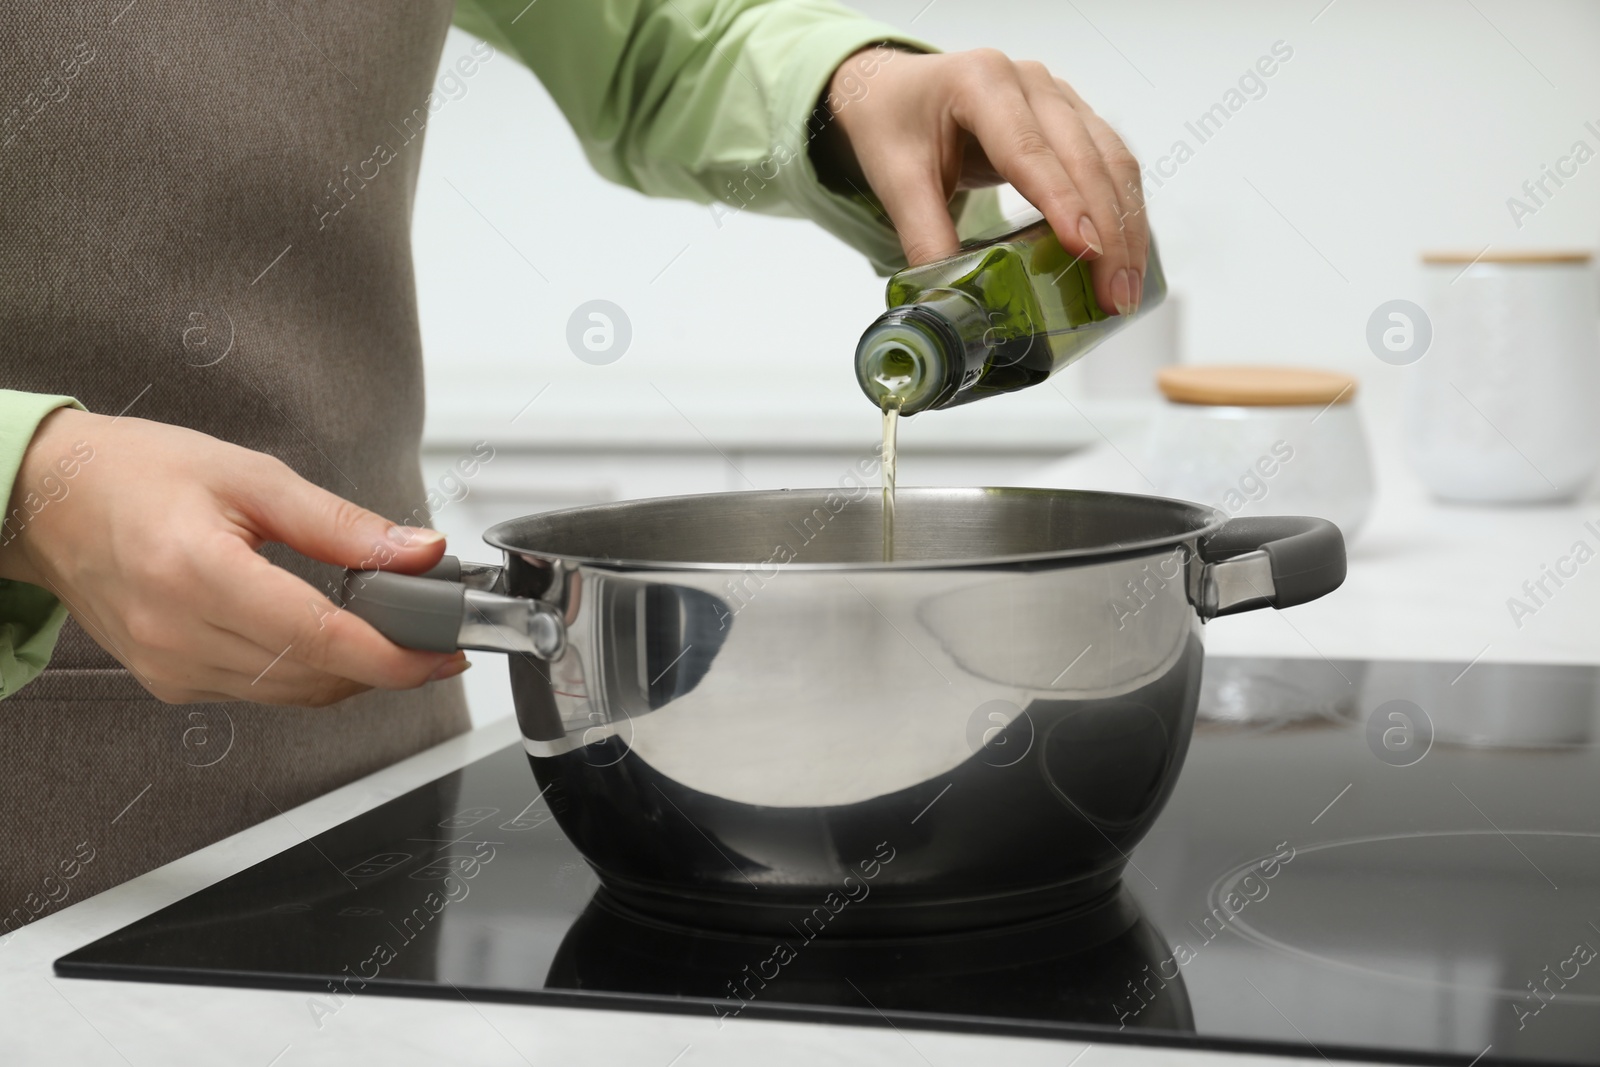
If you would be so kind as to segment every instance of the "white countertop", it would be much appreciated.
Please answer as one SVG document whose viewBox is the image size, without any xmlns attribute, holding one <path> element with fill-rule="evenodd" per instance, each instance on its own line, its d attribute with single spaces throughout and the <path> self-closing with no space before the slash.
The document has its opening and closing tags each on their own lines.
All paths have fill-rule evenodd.
<svg viewBox="0 0 1600 1067">
<path fill-rule="evenodd" d="M 609 1063 L 688 1067 L 713 1063 L 962 1065 L 991 1062 L 1103 1065 L 1232 1063 L 1236 1056 L 1096 1044 L 1080 1060 L 1081 1044 L 879 1028 L 739 1020 L 720 1028 L 712 1018 L 364 996 L 318 1027 L 303 993 L 58 979 L 50 973 L 53 959 L 327 828 L 515 740 L 511 720 L 502 719 L 24 928 L 0 946 L 0 1063 L 165 1064 L 235 1063 L 279 1067 L 313 1063 L 483 1064 Z M 1283 614 L 1265 611 L 1220 620 L 1207 628 L 1211 653 L 1302 656 L 1600 662 L 1600 564 L 1577 575 L 1518 629 L 1504 604 L 1523 584 L 1585 534 L 1583 522 L 1600 519 L 1600 503 L 1502 510 L 1442 507 L 1429 501 L 1402 468 L 1380 466 L 1380 503 L 1366 531 L 1352 546 L 1349 582 L 1337 595 Z M 1060 461 L 1051 477 L 1090 488 L 1139 489 L 1138 476 L 1121 452 L 1104 444 Z M 1251 1063 L 1289 1062 L 1252 1057 Z"/>
</svg>

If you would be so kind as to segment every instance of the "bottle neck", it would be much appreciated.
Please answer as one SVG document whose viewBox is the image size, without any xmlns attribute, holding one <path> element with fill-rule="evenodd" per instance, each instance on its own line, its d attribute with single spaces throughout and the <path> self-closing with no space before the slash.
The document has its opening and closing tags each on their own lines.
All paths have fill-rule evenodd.
<svg viewBox="0 0 1600 1067">
<path fill-rule="evenodd" d="M 991 352 L 988 319 L 977 299 L 957 289 L 933 289 L 922 294 L 914 302 L 887 310 L 863 335 L 856 352 L 856 370 L 859 384 L 868 397 L 880 407 L 898 407 L 904 415 L 948 405 L 954 397 L 977 380 Z"/>
</svg>

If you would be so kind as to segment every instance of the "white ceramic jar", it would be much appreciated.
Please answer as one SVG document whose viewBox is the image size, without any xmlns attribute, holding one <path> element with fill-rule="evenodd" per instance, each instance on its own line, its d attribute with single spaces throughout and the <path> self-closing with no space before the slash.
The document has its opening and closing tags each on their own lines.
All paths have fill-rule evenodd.
<svg viewBox="0 0 1600 1067">
<path fill-rule="evenodd" d="M 1157 379 L 1165 400 L 1153 421 L 1146 472 L 1159 494 L 1211 505 L 1231 515 L 1307 515 L 1327 518 L 1339 525 L 1347 540 L 1354 537 L 1369 513 L 1374 493 L 1370 453 L 1355 401 L 1356 380 L 1344 375 L 1297 368 L 1258 366 L 1181 366 L 1164 369 Z"/>
<path fill-rule="evenodd" d="M 1436 496 L 1448 500 L 1481 503 L 1535 503 L 1569 499 L 1588 483 L 1600 459 L 1600 291 L 1590 253 L 1425 254 L 1431 345 L 1412 370 L 1407 388 L 1406 423 L 1408 454 L 1417 473 Z"/>
</svg>

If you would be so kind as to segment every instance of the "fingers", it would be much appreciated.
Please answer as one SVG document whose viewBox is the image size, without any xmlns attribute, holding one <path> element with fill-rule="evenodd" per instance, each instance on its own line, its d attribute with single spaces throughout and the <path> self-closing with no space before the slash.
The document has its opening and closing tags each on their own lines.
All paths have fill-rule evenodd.
<svg viewBox="0 0 1600 1067">
<path fill-rule="evenodd" d="M 279 460 L 257 455 L 252 471 L 233 491 L 233 502 L 239 507 L 245 525 L 262 538 L 286 544 L 302 554 L 329 563 L 360 569 L 392 569 L 414 574 L 434 566 L 444 554 L 444 536 L 434 531 L 393 523 L 303 479 Z"/>
<path fill-rule="evenodd" d="M 1084 123 L 1110 173 L 1120 208 L 1120 227 L 1127 245 L 1130 264 L 1139 274 L 1141 285 L 1147 266 L 1150 243 L 1149 224 L 1138 161 L 1120 137 L 1105 120 L 1092 110 L 1064 80 L 1052 79 L 1058 90 L 1068 101 Z"/>
<path fill-rule="evenodd" d="M 328 693 L 348 695 L 363 688 L 408 689 L 466 668 L 464 653 L 441 654 L 400 648 L 360 618 L 344 611 L 299 579 L 252 554 L 238 563 L 246 582 L 218 587 L 224 590 L 212 619 L 219 626 L 237 626 L 232 620 L 249 620 L 249 630 L 240 636 L 281 657 L 291 669 L 280 671 L 267 693 L 301 692 L 308 679 Z M 277 540 L 314 559 L 358 569 L 387 569 L 418 574 L 437 563 L 444 552 L 444 536 L 435 531 L 396 524 L 302 479 L 281 462 L 269 459 L 267 474 L 238 497 L 241 510 L 261 536 Z"/>
<path fill-rule="evenodd" d="M 959 251 L 959 239 L 945 194 L 941 176 L 928 167 L 912 163 L 882 176 L 872 182 L 897 233 L 909 264 L 915 266 L 947 258 Z"/>
<path fill-rule="evenodd" d="M 1091 270 L 1097 299 L 1102 308 L 1122 315 L 1138 311 L 1149 244 L 1137 162 L 1114 131 L 1064 82 L 1055 79 L 1041 63 L 1009 61 L 1002 53 L 983 51 L 961 57 L 964 64 L 952 106 L 956 121 L 976 137 L 985 162 L 1041 211 L 1067 251 L 1093 263 Z"/>
<path fill-rule="evenodd" d="M 859 52 L 842 63 L 831 79 L 827 102 L 831 115 L 822 147 L 832 161 L 833 173 L 861 191 L 855 180 L 864 178 L 896 232 L 909 264 L 918 265 L 947 257 L 959 251 L 959 238 L 948 206 L 962 168 L 963 138 L 934 95 L 918 90 L 919 66 L 906 60 L 931 57 L 905 57 L 896 50 L 882 47 Z"/>
<path fill-rule="evenodd" d="M 367 686 L 385 689 L 408 689 L 424 684 L 450 662 L 465 662 L 461 653 L 433 653 L 398 647 L 359 617 L 343 610 L 302 580 L 245 549 L 227 564 L 227 580 L 206 583 L 199 612 L 211 624 L 232 632 L 286 662 Z M 266 659 L 252 665 L 257 672 L 268 666 Z"/>
<path fill-rule="evenodd" d="M 1027 99 L 1057 158 L 1087 206 L 1094 228 L 1103 236 L 1103 253 L 1091 266 L 1098 301 L 1103 309 L 1127 316 L 1137 310 L 1140 289 L 1139 276 L 1130 257 L 1121 218 L 1121 208 L 1112 174 L 1084 120 L 1061 91 L 1043 64 L 1025 62 L 1015 65 Z"/>
<path fill-rule="evenodd" d="M 147 648 L 142 679 L 153 694 L 167 703 L 186 703 L 243 700 L 276 705 L 325 706 L 371 688 L 354 681 L 319 671 L 268 651 L 225 629 L 205 624 L 188 634 L 182 650 Z M 203 649 L 203 656 L 193 654 Z"/>
<path fill-rule="evenodd" d="M 220 684 L 236 698 L 264 704 L 325 707 L 371 689 L 368 685 L 312 668 L 253 645 L 252 654 L 245 670 L 229 672 Z"/>
<path fill-rule="evenodd" d="M 115 622 L 96 629 L 115 631 L 114 644 L 128 651 L 127 665 L 153 694 L 168 702 L 187 703 L 199 700 L 239 699 L 268 704 L 324 706 L 375 686 L 397 689 L 419 686 L 464 660 L 464 656 L 409 651 L 394 646 L 361 620 L 343 612 L 301 580 L 259 557 L 239 540 L 202 543 L 183 558 L 186 571 L 181 591 L 173 589 L 175 573 L 150 585 L 167 591 L 127 609 Z"/>
<path fill-rule="evenodd" d="M 954 101 L 954 118 L 977 138 L 993 168 L 1044 214 L 1064 247 L 1079 258 L 1094 259 L 1102 255 L 1106 242 L 1088 200 L 1069 172 L 1028 97 L 1016 65 L 999 52 L 972 52 L 963 70 L 962 83 Z M 1102 219 L 1114 219 L 1113 213 L 1101 210 Z M 1114 226 L 1105 226 L 1114 235 Z"/>
<path fill-rule="evenodd" d="M 208 647 L 208 667 L 197 670 L 192 679 L 181 679 L 188 690 L 201 691 L 207 688 L 229 694 L 229 699 L 242 699 L 265 704 L 322 707 L 370 689 L 367 685 L 305 665 L 278 650 L 264 648 L 229 630 L 207 624 L 204 639 Z M 188 696 L 181 702 L 191 702 L 202 697 Z"/>
<path fill-rule="evenodd" d="M 834 110 L 833 117 L 862 172 L 886 209 L 913 266 L 956 253 L 959 239 L 949 211 L 950 198 L 959 190 L 1009 182 L 1042 213 L 1068 253 L 1091 262 L 1096 296 L 1101 308 L 1123 314 L 1138 310 L 1149 247 L 1138 163 L 1112 129 L 1067 86 L 1038 63 L 1015 63 L 995 49 L 953 54 L 910 56 L 876 73 L 869 90 Z"/>
</svg>

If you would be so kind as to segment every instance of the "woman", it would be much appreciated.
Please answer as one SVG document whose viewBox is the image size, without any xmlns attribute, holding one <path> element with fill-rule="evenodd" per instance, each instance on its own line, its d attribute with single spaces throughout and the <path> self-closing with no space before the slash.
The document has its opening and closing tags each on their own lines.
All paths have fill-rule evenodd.
<svg viewBox="0 0 1600 1067">
<path fill-rule="evenodd" d="M 603 175 L 643 191 L 807 216 L 867 254 L 880 269 L 940 258 L 995 215 L 993 195 L 964 192 L 1008 180 L 1041 209 L 1069 250 L 1090 260 L 1102 306 L 1133 309 L 1148 247 L 1136 163 L 1109 127 L 1045 68 L 986 51 L 947 55 L 823 0 L 415 0 L 403 6 L 344 0 L 213 5 L 173 0 L 6 6 L 0 17 L 8 52 L 0 143 L 0 496 L 10 496 L 0 552 L 0 925 L 3 932 L 465 730 L 461 657 L 398 649 L 327 598 L 342 566 L 425 570 L 444 552 L 440 534 L 391 520 L 426 513 L 417 457 L 424 404 L 408 224 L 425 124 L 472 65 L 514 55 L 542 78 Z M 451 18 L 486 42 L 434 82 Z"/>
</svg>

